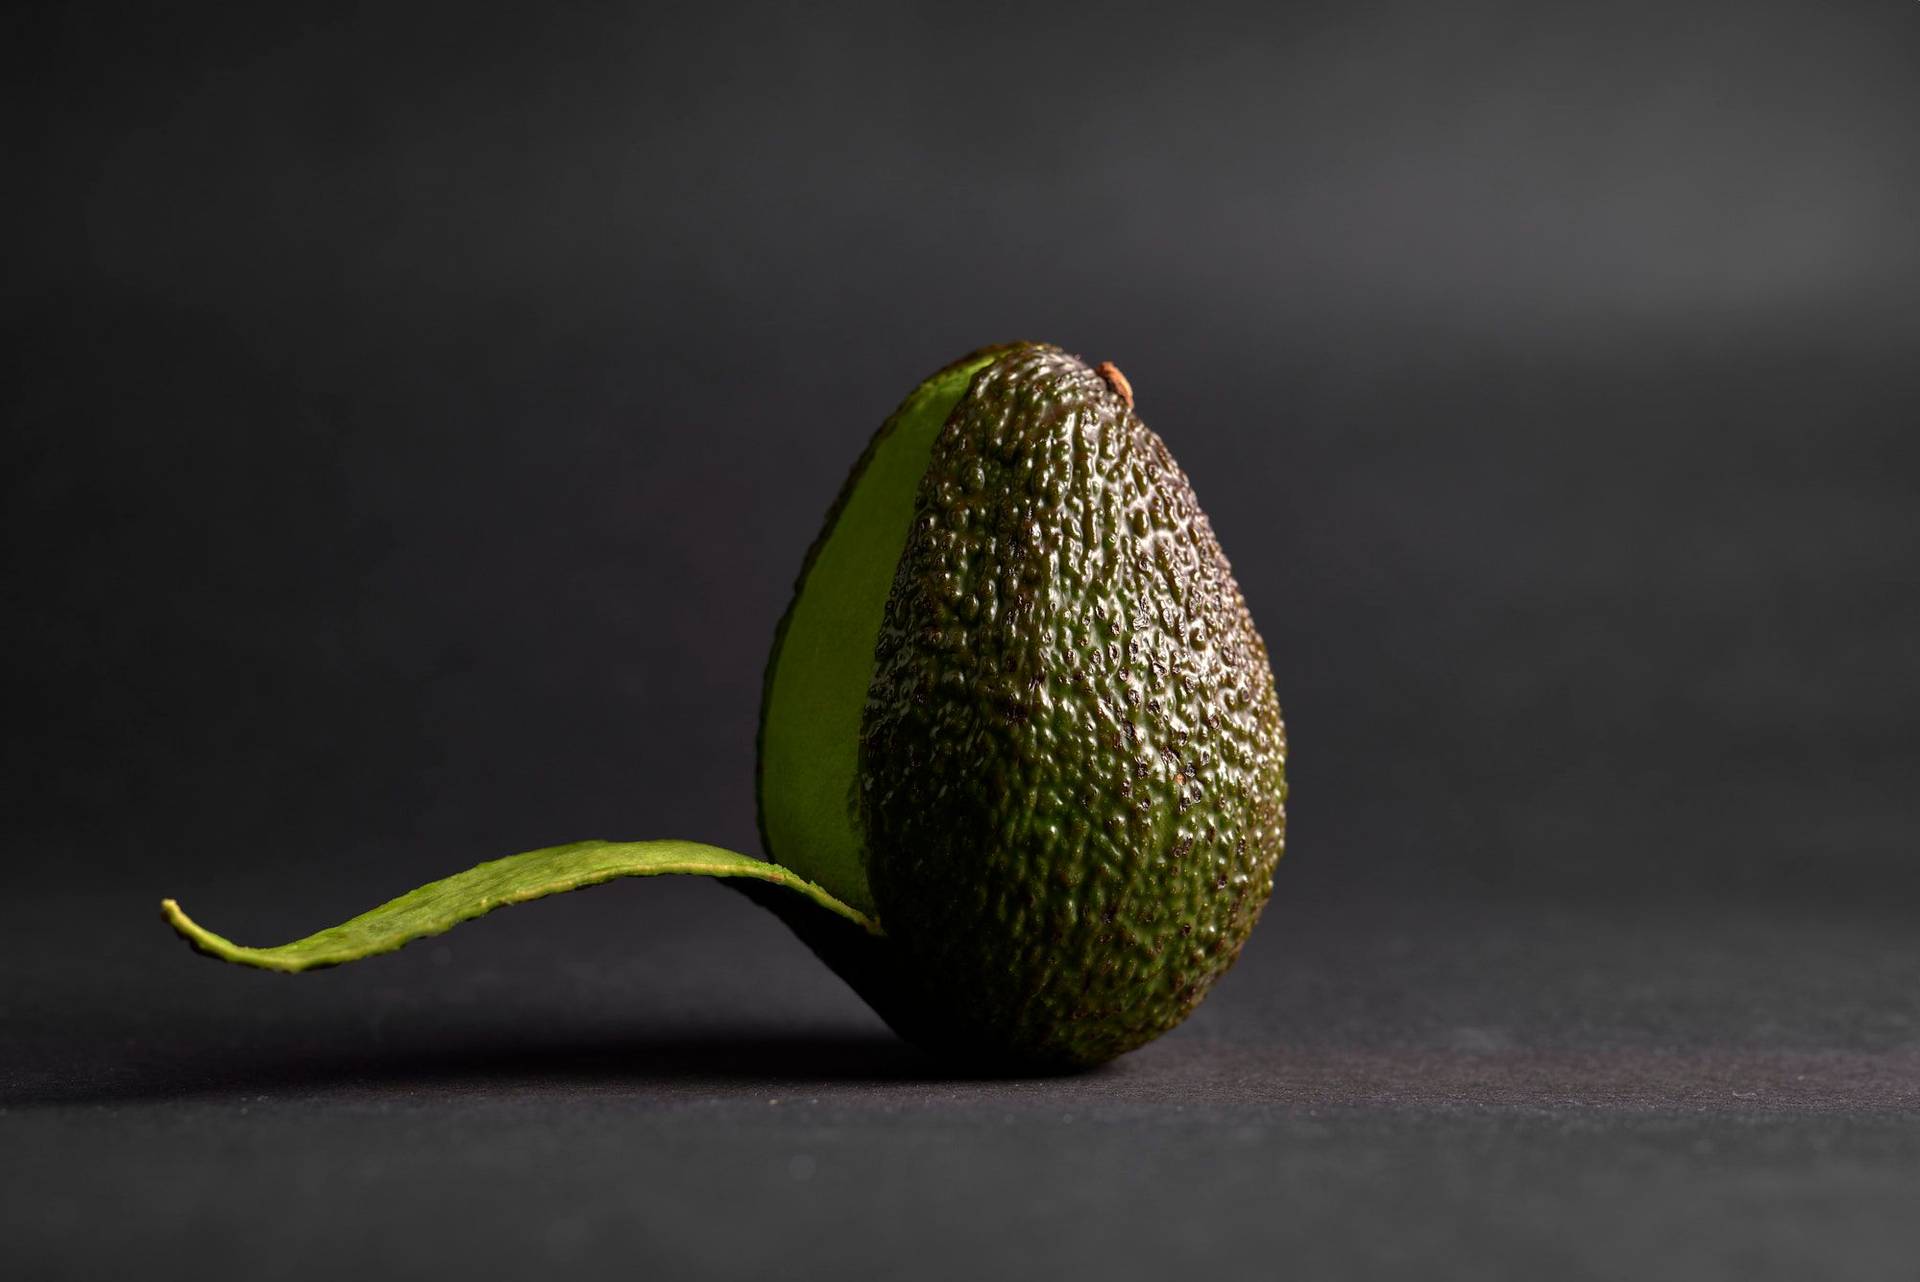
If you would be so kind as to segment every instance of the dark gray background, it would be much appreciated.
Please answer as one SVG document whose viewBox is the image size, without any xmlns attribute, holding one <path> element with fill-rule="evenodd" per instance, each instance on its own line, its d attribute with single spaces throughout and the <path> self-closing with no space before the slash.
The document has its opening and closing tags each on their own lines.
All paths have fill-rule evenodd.
<svg viewBox="0 0 1920 1282">
<path fill-rule="evenodd" d="M 1920 1251 L 1920 1062 L 1916 636 L 1920 636 L 1920 5 L 1433 4 L 1041 8 L 484 5 L 321 10 L 37 7 L 9 13 L 7 500 L 3 1103 L 6 1239 L 43 1275 L 209 1263 L 270 1275 L 554 1261 L 606 1271 L 1146 1272 L 1295 1261 L 1324 1275 L 1873 1276 Z M 973 346 L 1022 336 L 1118 362 L 1199 491 L 1269 643 L 1293 743 L 1290 853 L 1247 959 L 1189 1028 L 1096 1076 L 1061 1082 L 953 1082 L 903 1048 L 770 920 L 713 885 L 630 884 L 506 915 L 366 967 L 289 982 L 194 963 L 152 918 L 162 893 L 245 941 L 279 941 L 475 860 L 572 837 L 682 835 L 753 850 L 752 743 L 761 662 L 804 546 L 864 438 L 920 376 Z"/>
</svg>

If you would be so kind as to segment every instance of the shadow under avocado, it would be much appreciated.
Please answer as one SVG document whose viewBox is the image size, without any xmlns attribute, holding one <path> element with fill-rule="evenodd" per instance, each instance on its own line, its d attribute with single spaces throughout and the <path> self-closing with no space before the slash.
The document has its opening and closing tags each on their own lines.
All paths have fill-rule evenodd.
<svg viewBox="0 0 1920 1282">
<path fill-rule="evenodd" d="M 811 1032 L 721 1028 L 660 1035 L 555 1038 L 466 1036 L 437 1044 L 318 1049 L 306 1044 L 235 1050 L 211 1040 L 201 1049 L 138 1062 L 108 1062 L 105 1056 L 27 1081 L 16 1079 L 0 1088 L 0 1105 L 25 1108 L 85 1104 L 131 1104 L 230 1098 L 418 1090 L 547 1093 L 557 1090 L 599 1094 L 667 1088 L 724 1094 L 801 1086 L 849 1086 L 1045 1078 L 1050 1073 L 999 1073 L 938 1058 L 879 1030 Z"/>
</svg>

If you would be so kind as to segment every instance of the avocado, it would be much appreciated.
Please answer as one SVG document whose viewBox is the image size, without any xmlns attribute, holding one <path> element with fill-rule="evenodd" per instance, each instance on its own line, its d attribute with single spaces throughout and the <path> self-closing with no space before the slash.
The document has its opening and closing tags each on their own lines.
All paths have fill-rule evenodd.
<svg viewBox="0 0 1920 1282">
<path fill-rule="evenodd" d="M 1285 736 L 1265 648 L 1187 478 L 1131 406 L 1131 388 L 1049 345 L 1020 344 L 968 358 L 929 379 L 877 435 L 826 522 L 772 655 L 763 716 L 760 802 L 769 856 L 875 910 L 898 956 L 891 965 L 918 980 L 912 1008 L 941 1011 L 945 1040 L 977 1053 L 1039 1063 L 1095 1064 L 1142 1044 L 1182 1021 L 1236 957 L 1267 899 L 1284 841 Z M 865 689 L 796 727 L 787 691 L 811 662 L 817 594 L 844 601 L 856 594 L 873 608 L 848 617 L 847 646 L 872 653 Z M 832 560 L 853 519 L 884 504 L 899 511 L 891 458 L 924 456 L 908 519 L 863 531 L 876 561 L 902 544 L 884 585 L 846 583 Z M 810 739 L 819 787 L 802 796 L 770 782 L 770 751 L 793 752 L 789 739 Z M 803 829 L 795 812 L 832 805 L 834 843 L 783 849 L 782 836 Z M 858 697 L 857 745 L 848 741 Z"/>
<path fill-rule="evenodd" d="M 804 563 L 764 674 L 756 791 L 766 862 L 687 842 L 577 843 L 497 860 L 415 891 L 334 929 L 273 949 L 245 949 L 199 927 L 166 900 L 167 920 L 201 952 L 267 969 L 302 970 L 384 952 L 495 907 L 619 876 L 688 871 L 722 877 L 777 914 L 903 1036 L 964 1062 L 999 1068 L 1076 1069 L 1108 1061 L 1177 1025 L 1235 960 L 1269 896 L 1284 840 L 1286 738 L 1266 650 L 1188 478 L 1134 411 L 1132 388 L 1113 365 L 1092 367 L 1050 344 L 1016 343 L 977 351 L 926 379 L 875 434 L 848 477 Z"/>
</svg>

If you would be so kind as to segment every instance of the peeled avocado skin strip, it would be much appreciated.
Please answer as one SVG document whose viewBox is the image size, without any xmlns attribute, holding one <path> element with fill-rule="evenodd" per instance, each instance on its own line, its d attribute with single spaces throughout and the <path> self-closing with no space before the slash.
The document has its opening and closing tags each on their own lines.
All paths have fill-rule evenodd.
<svg viewBox="0 0 1920 1282">
<path fill-rule="evenodd" d="M 291 973 L 333 966 L 389 952 L 499 908 L 625 877 L 676 874 L 752 879 L 794 891 L 871 934 L 880 934 L 877 923 L 786 868 L 713 846 L 682 840 L 619 842 L 589 840 L 527 852 L 495 860 L 420 887 L 348 921 L 287 944 L 262 949 L 240 946 L 194 923 L 171 898 L 162 902 L 163 916 L 178 934 L 204 955 L 256 968 Z"/>
</svg>

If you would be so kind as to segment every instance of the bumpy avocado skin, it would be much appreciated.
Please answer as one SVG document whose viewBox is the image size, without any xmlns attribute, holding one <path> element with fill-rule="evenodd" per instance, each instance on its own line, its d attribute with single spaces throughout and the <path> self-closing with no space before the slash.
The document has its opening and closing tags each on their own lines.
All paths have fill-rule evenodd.
<svg viewBox="0 0 1920 1282">
<path fill-rule="evenodd" d="M 917 1027 L 900 1031 L 978 1060 L 1063 1069 L 1099 1064 L 1178 1025 L 1235 959 L 1268 898 L 1284 839 L 1286 737 L 1264 645 L 1186 476 L 1118 392 L 1085 364 L 1056 348 L 1024 344 L 979 373 L 937 439 L 880 633 L 862 731 L 859 786 L 870 881 L 895 964 L 912 979 Z"/>
</svg>

